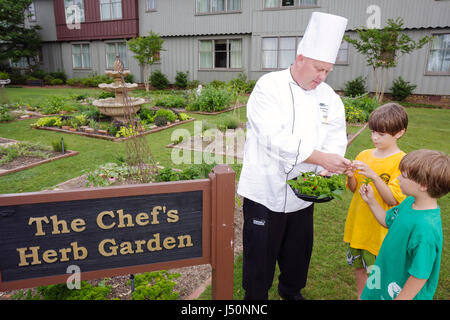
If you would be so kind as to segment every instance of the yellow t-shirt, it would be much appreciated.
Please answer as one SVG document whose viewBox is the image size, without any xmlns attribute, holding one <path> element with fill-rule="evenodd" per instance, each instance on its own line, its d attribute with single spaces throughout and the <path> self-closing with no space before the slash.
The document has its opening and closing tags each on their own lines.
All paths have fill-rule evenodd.
<svg viewBox="0 0 450 320">
<path fill-rule="evenodd" d="M 347 216 L 344 233 L 344 241 L 350 244 L 351 248 L 364 249 L 375 255 L 378 255 L 379 250 L 388 230 L 379 224 L 368 206 L 359 193 L 359 189 L 366 176 L 360 175 L 356 170 L 355 175 L 357 186 L 353 196 Z M 373 156 L 374 149 L 369 149 L 361 152 L 355 159 L 365 163 L 385 181 L 398 203 L 402 202 L 406 197 L 402 192 L 399 185 L 397 177 L 401 174 L 399 168 L 399 164 L 405 153 L 401 151 L 395 154 L 385 158 L 377 158 Z M 374 190 L 375 198 L 382 208 L 387 211 L 390 207 L 384 201 L 372 183 L 371 184 Z"/>
</svg>

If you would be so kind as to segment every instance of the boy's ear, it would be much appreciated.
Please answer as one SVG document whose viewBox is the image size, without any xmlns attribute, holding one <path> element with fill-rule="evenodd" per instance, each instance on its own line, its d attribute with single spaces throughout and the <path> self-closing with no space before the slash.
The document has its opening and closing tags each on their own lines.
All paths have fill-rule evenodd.
<svg viewBox="0 0 450 320">
<path fill-rule="evenodd" d="M 404 134 L 406 131 L 406 129 L 402 129 L 402 130 L 395 134 L 394 137 L 397 139 L 401 138 Z"/>
</svg>

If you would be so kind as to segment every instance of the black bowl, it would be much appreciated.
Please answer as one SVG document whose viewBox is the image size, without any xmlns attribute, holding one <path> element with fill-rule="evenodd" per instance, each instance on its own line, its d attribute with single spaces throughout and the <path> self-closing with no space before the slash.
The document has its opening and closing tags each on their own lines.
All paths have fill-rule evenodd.
<svg viewBox="0 0 450 320">
<path fill-rule="evenodd" d="M 291 185 L 291 188 L 297 197 L 305 201 L 319 203 L 328 202 L 334 199 L 334 197 L 329 197 L 319 198 L 319 196 L 308 195 L 304 194 L 300 194 L 297 189 L 294 189 Z"/>
</svg>

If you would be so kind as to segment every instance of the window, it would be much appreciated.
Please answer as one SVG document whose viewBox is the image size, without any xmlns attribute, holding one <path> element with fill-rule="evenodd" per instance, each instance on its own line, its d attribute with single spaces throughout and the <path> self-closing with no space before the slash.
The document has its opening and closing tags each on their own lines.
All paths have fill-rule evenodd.
<svg viewBox="0 0 450 320">
<path fill-rule="evenodd" d="M 147 0 L 147 11 L 156 11 L 156 0 Z"/>
<path fill-rule="evenodd" d="M 262 38 L 262 69 L 283 69 L 289 67 L 295 60 L 297 47 L 302 37 L 273 37 L 269 38 Z"/>
<path fill-rule="evenodd" d="M 268 37 L 266 38 L 262 38 L 262 69 L 284 69 L 289 67 L 295 60 L 297 53 L 297 47 L 303 37 Z M 335 64 L 348 64 L 348 42 L 342 42 L 337 56 Z"/>
<path fill-rule="evenodd" d="M 241 11 L 241 0 L 196 0 L 197 5 L 196 8 L 197 13 L 220 13 L 237 11 Z"/>
<path fill-rule="evenodd" d="M 317 0 L 264 0 L 264 8 L 272 8 L 291 7 L 300 7 L 317 6 Z"/>
<path fill-rule="evenodd" d="M 21 57 L 17 62 L 13 62 L 10 58 L 10 65 L 12 68 L 25 69 L 29 68 L 29 65 L 26 57 Z"/>
<path fill-rule="evenodd" d="M 450 74 L 450 34 L 435 34 L 431 45 L 428 59 L 427 72 L 433 73 L 437 73 Z"/>
<path fill-rule="evenodd" d="M 100 4 L 101 20 L 105 20 L 122 19 L 122 1 L 120 0 L 100 0 Z"/>
<path fill-rule="evenodd" d="M 343 41 L 339 49 L 336 59 L 335 64 L 348 64 L 348 42 Z"/>
<path fill-rule="evenodd" d="M 31 22 L 35 22 L 36 20 L 35 9 L 34 2 L 33 2 L 29 5 L 28 10 L 28 21 Z"/>
<path fill-rule="evenodd" d="M 64 0 L 65 11 L 66 23 L 72 23 L 83 22 L 85 21 L 84 8 L 84 4 L 83 0 Z"/>
<path fill-rule="evenodd" d="M 224 40 L 203 40 L 199 41 L 199 65 L 200 69 L 238 69 L 242 68 L 242 39 L 226 39 Z"/>
<path fill-rule="evenodd" d="M 89 44 L 73 44 L 72 47 L 72 54 L 73 68 L 91 68 L 90 48 Z"/>
<path fill-rule="evenodd" d="M 117 55 L 119 55 L 122 62 L 124 66 L 124 68 L 128 68 L 127 57 L 126 51 L 127 53 L 127 51 L 125 42 L 109 42 L 111 43 L 106 43 L 106 53 L 107 69 L 113 69 L 114 67 L 114 62 L 116 58 Z"/>
</svg>

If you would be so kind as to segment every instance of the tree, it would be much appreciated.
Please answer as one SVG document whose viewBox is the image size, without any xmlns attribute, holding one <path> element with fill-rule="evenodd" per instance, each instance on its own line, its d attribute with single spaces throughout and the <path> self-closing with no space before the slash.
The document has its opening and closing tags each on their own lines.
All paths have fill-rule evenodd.
<svg viewBox="0 0 450 320">
<path fill-rule="evenodd" d="M 150 66 L 160 59 L 159 52 L 163 50 L 162 45 L 164 41 L 159 35 L 150 31 L 148 36 L 139 37 L 130 39 L 127 43 L 130 50 L 135 53 L 134 57 L 138 62 L 143 69 L 144 82 L 146 91 L 149 91 L 149 84 Z"/>
<path fill-rule="evenodd" d="M 0 0 L 0 61 L 10 59 L 14 62 L 18 62 L 22 58 L 26 58 L 30 70 L 38 62 L 37 58 L 41 47 L 41 40 L 38 31 L 42 28 L 37 25 L 31 26 L 27 26 L 24 21 L 30 16 L 26 14 L 28 8 L 32 2 L 32 0 Z"/>
<path fill-rule="evenodd" d="M 400 57 L 413 51 L 413 50 L 422 48 L 425 44 L 432 40 L 432 37 L 425 36 L 417 42 L 411 39 L 407 34 L 403 33 L 403 20 L 399 16 L 396 20 L 388 19 L 386 26 L 382 29 L 369 29 L 365 28 L 357 29 L 357 34 L 361 40 L 354 39 L 346 35 L 344 36 L 344 40 L 352 44 L 358 52 L 366 56 L 367 64 L 372 67 L 374 72 L 375 96 L 379 103 L 382 101 L 388 78 L 388 69 L 396 66 Z"/>
</svg>

